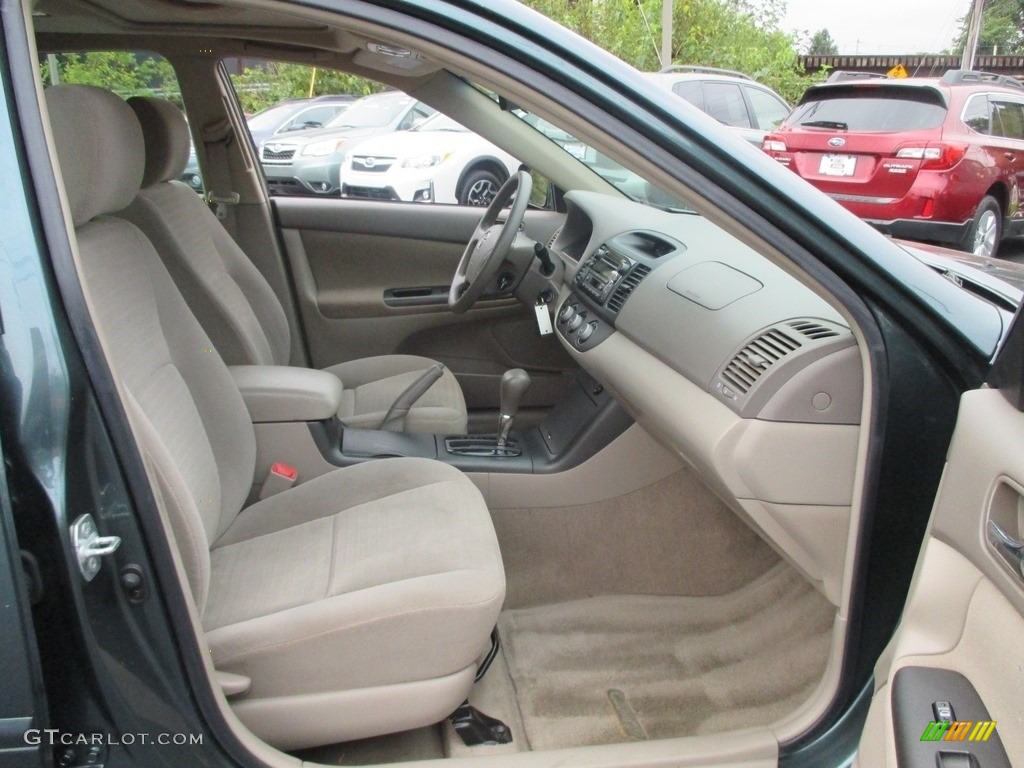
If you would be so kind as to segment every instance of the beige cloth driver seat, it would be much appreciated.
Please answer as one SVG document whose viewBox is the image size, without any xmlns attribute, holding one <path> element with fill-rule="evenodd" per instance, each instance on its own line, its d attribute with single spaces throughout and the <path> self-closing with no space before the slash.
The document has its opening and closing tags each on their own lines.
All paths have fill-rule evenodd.
<svg viewBox="0 0 1024 768">
<path fill-rule="evenodd" d="M 137 97 L 128 100 L 142 124 L 147 160 L 140 194 L 121 215 L 136 224 L 151 240 L 188 303 L 224 360 L 230 365 L 288 365 L 292 346 L 285 311 L 268 283 L 194 191 L 179 181 L 189 158 L 190 134 L 184 115 L 175 105 L 160 99 Z M 344 387 L 339 417 L 347 426 L 369 429 L 379 428 L 393 402 L 436 361 L 413 355 L 387 355 L 350 361 L 324 369 L 340 378 Z M 416 402 L 405 417 L 404 432 L 464 434 L 467 428 L 467 411 L 463 394 L 455 376 L 446 368 L 441 376 Z"/>
<path fill-rule="evenodd" d="M 267 742 L 288 749 L 350 740 L 424 726 L 442 720 L 466 698 L 504 597 L 504 571 L 489 511 L 475 485 L 453 467 L 425 459 L 382 459 L 331 472 L 243 509 L 254 480 L 256 447 L 253 425 L 234 381 L 149 241 L 135 225 L 115 215 L 137 195 L 144 167 L 143 137 L 136 117 L 123 100 L 105 90 L 84 86 L 55 86 L 45 94 L 75 234 L 83 279 L 95 322 L 158 493 L 164 505 L 215 668 L 249 679 L 250 687 L 230 700 L 239 718 Z"/>
</svg>

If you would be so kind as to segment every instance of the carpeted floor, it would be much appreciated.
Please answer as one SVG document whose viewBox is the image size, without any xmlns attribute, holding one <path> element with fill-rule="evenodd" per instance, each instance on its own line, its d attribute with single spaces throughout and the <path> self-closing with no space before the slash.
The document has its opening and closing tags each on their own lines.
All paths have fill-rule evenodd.
<svg viewBox="0 0 1024 768">
<path fill-rule="evenodd" d="M 683 736 L 741 728 L 776 721 L 807 698 L 821 679 L 829 651 L 834 608 L 788 565 L 780 563 L 746 586 L 727 595 L 711 597 L 611 596 L 505 611 L 498 625 L 529 748 L 533 750 Z"/>
</svg>

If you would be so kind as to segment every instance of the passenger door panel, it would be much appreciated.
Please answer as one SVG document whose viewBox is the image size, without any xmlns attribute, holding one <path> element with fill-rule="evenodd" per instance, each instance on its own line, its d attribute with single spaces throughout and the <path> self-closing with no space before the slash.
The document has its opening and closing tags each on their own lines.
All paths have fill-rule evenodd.
<svg viewBox="0 0 1024 768">
<path fill-rule="evenodd" d="M 532 311 L 512 299 L 480 302 L 464 315 L 453 315 L 446 306 L 447 288 L 482 210 L 471 207 L 280 197 L 273 200 L 294 281 L 312 365 L 318 367 L 379 354 L 417 354 L 443 361 L 458 377 L 471 411 L 496 409 L 500 376 L 510 367 L 524 367 L 534 380 L 523 406 L 545 408 L 558 401 L 575 366 L 553 336 L 539 337 Z M 559 214 L 529 210 L 523 230 L 537 241 L 546 242 L 562 220 Z"/>
<path fill-rule="evenodd" d="M 1024 526 L 1024 503 L 1017 489 L 1024 488 L 1024 415 L 997 388 L 971 391 L 962 396 L 956 430 L 901 624 L 891 646 L 891 660 L 876 671 L 879 681 L 860 746 L 857 765 L 908 768 L 918 764 L 1004 766 L 998 755 L 1024 756 L 1024 709 L 1019 705 L 1024 676 L 1024 583 L 1019 564 L 1009 565 L 1003 546 L 995 544 L 987 531 L 990 519 L 1010 528 L 1009 535 L 1019 537 Z M 942 733 L 937 744 L 928 737 L 935 701 L 950 701 L 954 721 L 972 724 Z M 930 673 L 938 683 L 909 703 L 903 688 L 906 676 Z M 978 695 L 975 702 L 961 685 L 941 681 L 941 675 L 961 676 Z M 984 741 L 976 731 L 981 715 L 997 724 Z M 937 761 L 936 752 L 946 753 L 945 762 Z"/>
</svg>

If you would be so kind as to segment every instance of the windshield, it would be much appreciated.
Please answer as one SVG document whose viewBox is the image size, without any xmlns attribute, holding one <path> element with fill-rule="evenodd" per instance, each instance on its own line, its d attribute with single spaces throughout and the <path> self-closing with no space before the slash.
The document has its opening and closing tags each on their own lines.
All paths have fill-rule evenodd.
<svg viewBox="0 0 1024 768">
<path fill-rule="evenodd" d="M 441 113 L 437 113 L 412 130 L 418 132 L 435 131 L 458 132 L 465 133 L 469 130 L 448 116 Z"/>
<path fill-rule="evenodd" d="M 275 105 L 267 108 L 257 113 L 248 119 L 247 123 L 251 131 L 270 131 L 277 127 L 279 123 L 286 119 L 288 115 L 298 107 L 297 103 L 291 102 Z"/>
<path fill-rule="evenodd" d="M 352 106 L 329 122 L 325 127 L 332 128 L 377 128 L 386 126 L 395 120 L 414 101 L 409 97 L 399 93 L 387 96 L 370 96 L 355 102 Z"/>
<path fill-rule="evenodd" d="M 511 112 L 602 178 L 632 200 L 673 212 L 693 212 L 686 204 L 658 188 L 637 174 L 627 169 L 617 162 L 544 118 L 517 107 Z"/>
</svg>

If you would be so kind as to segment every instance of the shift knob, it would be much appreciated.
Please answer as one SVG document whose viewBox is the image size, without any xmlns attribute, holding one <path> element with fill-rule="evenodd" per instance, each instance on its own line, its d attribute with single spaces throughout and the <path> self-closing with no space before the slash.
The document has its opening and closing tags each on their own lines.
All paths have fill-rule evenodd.
<svg viewBox="0 0 1024 768">
<path fill-rule="evenodd" d="M 527 372 L 520 368 L 507 370 L 502 376 L 500 388 L 500 413 L 505 416 L 514 417 L 517 413 L 521 400 L 531 383 L 531 378 Z"/>
<path fill-rule="evenodd" d="M 506 371 L 502 376 L 500 388 L 500 409 L 497 446 L 503 448 L 506 442 L 523 396 L 529 387 L 531 382 L 530 376 L 525 370 L 517 368 Z"/>
</svg>

